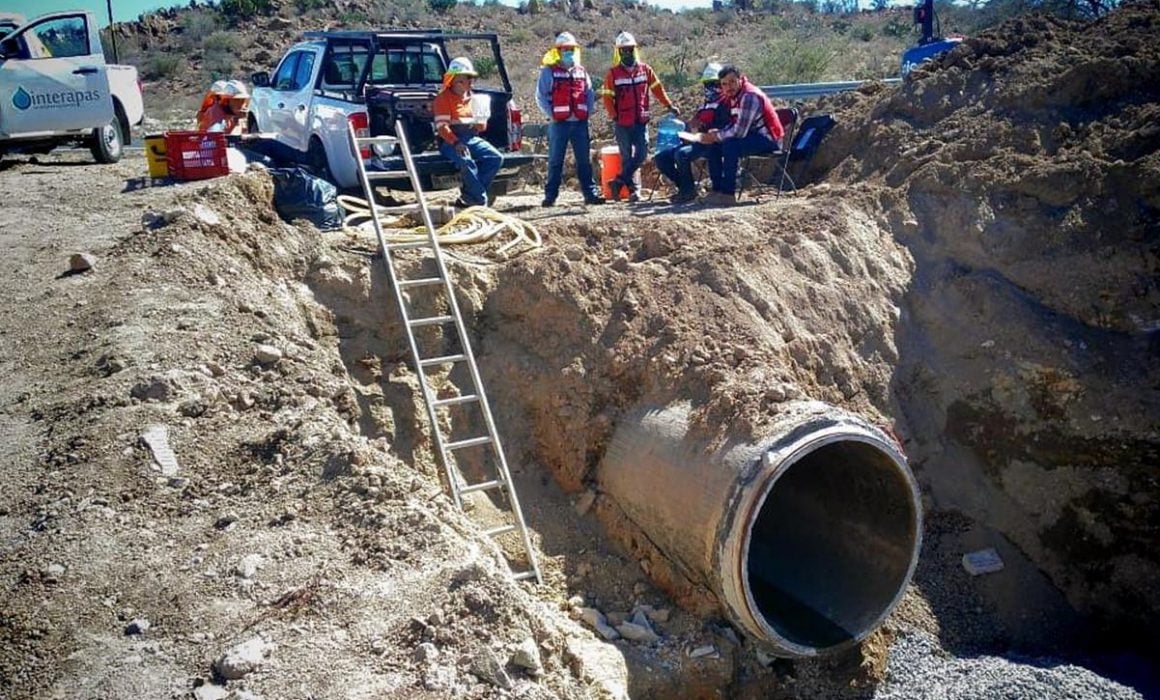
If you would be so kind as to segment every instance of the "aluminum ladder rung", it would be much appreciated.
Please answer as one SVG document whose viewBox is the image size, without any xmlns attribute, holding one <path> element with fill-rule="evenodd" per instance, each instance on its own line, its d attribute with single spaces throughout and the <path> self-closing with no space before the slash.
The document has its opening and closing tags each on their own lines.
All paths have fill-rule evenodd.
<svg viewBox="0 0 1160 700">
<path fill-rule="evenodd" d="M 437 407 L 464 404 L 479 401 L 479 396 L 474 394 L 468 394 L 451 398 L 436 400 L 432 404 Z"/>
<path fill-rule="evenodd" d="M 458 490 L 461 496 L 479 491 L 488 490 L 505 486 L 505 482 L 501 480 L 497 479 L 495 480 L 468 485 Z"/>
<path fill-rule="evenodd" d="M 396 119 L 394 136 L 358 136 L 352 124 L 347 126 L 350 151 L 366 199 L 370 204 L 371 221 L 399 309 L 405 322 L 403 326 L 415 366 L 423 399 L 451 495 L 457 508 L 464 511 L 463 494 L 502 488 L 513 523 L 483 531 L 491 537 L 511 532 L 519 533 L 525 552 L 528 569 L 511 575 L 515 581 L 534 579 L 542 584 L 542 575 L 490 408 L 469 339 L 463 337 L 461 354 L 422 358 L 413 328 L 453 322 L 463 330 L 462 315 L 454 294 L 449 294 L 447 315 L 409 319 L 406 289 L 443 284 L 453 293 L 435 225 L 432 220 L 404 124 Z M 415 194 L 427 234 L 426 239 L 390 244 L 383 230 L 383 222 L 375 202 L 375 181 L 404 179 L 408 179 Z M 487 429 L 484 436 L 449 442 L 444 439 L 437 407 L 477 402 Z M 491 443 L 496 454 L 491 470 L 493 479 L 468 485 L 458 473 L 453 454 L 454 450 Z M 465 362 L 471 387 L 464 386 L 462 395 L 439 400 L 424 368 Z M 405 171 L 367 171 L 367 162 L 358 155 L 366 146 L 397 144 L 405 165 Z M 431 252 L 420 254 L 424 261 L 434 261 L 434 276 L 401 279 L 392 250 L 425 249 Z"/>
<path fill-rule="evenodd" d="M 446 451 L 452 451 L 465 448 L 487 444 L 493 442 L 491 435 L 486 435 L 479 437 L 466 439 L 454 442 L 447 443 L 444 447 Z"/>
<path fill-rule="evenodd" d="M 455 355 L 451 355 L 430 358 L 418 360 L 421 367 L 426 367 L 443 364 L 451 364 L 467 360 L 466 355 L 462 354 Z"/>
<path fill-rule="evenodd" d="M 431 247 L 431 243 L 427 240 L 415 240 L 417 241 L 412 241 L 397 243 L 389 243 L 384 246 L 390 251 L 397 250 L 423 248 Z"/>
<path fill-rule="evenodd" d="M 399 280 L 397 285 L 401 288 L 405 288 L 419 286 L 424 286 L 440 284 L 443 282 L 443 278 L 439 277 L 430 277 L 428 278 L 422 278 L 407 280 Z"/>
<path fill-rule="evenodd" d="M 398 139 L 393 136 L 384 136 L 356 137 L 356 141 L 359 146 L 374 145 L 394 145 L 398 143 Z"/>
<path fill-rule="evenodd" d="M 422 318 L 407 321 L 410 327 L 418 327 L 435 325 L 439 325 L 455 321 L 455 317 L 450 315 L 445 315 L 443 316 L 438 316 Z"/>
</svg>

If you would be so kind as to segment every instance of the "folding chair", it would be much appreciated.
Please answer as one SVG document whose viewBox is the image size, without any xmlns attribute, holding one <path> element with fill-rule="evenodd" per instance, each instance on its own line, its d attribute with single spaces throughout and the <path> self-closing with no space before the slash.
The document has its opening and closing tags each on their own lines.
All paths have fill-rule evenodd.
<svg viewBox="0 0 1160 700">
<path fill-rule="evenodd" d="M 797 108 L 778 108 L 776 112 L 785 132 L 782 140 L 782 144 L 777 150 L 766 153 L 756 154 L 742 158 L 739 165 L 737 197 L 739 198 L 748 180 L 755 186 L 761 186 L 767 184 L 772 184 L 773 178 L 777 176 L 779 170 L 784 174 L 786 159 L 789 153 L 785 145 L 793 142 L 794 130 L 799 114 Z M 753 173 L 752 159 L 766 159 L 773 159 L 773 170 L 768 181 L 764 182 Z"/>
<path fill-rule="evenodd" d="M 789 173 L 790 166 L 795 163 L 800 164 L 796 169 L 798 180 L 804 175 L 808 168 L 823 139 L 836 124 L 834 117 L 830 114 L 822 114 L 812 116 L 802 121 L 788 151 L 784 156 L 781 180 L 778 186 L 779 192 L 785 190 L 785 184 L 788 179 L 790 190 L 796 190 L 797 186 L 794 179 Z"/>
</svg>

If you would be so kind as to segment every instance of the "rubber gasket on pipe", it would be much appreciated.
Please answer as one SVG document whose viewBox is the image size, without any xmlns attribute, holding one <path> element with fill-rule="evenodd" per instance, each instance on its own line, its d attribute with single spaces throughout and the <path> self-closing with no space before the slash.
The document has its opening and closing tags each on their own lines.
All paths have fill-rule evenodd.
<svg viewBox="0 0 1160 700">
<path fill-rule="evenodd" d="M 915 481 L 896 442 L 862 418 L 825 403 L 799 402 L 783 406 L 762 438 L 710 435 L 711 431 L 690 429 L 691 405 L 643 406 L 622 417 L 598 472 L 599 487 L 689 579 L 713 591 L 726 615 L 748 635 L 766 643 L 777 655 L 800 657 L 835 651 L 860 642 L 878 627 L 899 603 L 914 572 L 921 543 L 921 503 Z"/>
</svg>

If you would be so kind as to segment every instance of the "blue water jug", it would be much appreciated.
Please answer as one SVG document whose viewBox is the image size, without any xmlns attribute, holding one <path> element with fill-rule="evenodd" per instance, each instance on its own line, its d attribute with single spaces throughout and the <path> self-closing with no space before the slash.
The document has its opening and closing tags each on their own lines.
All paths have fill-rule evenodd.
<svg viewBox="0 0 1160 700">
<path fill-rule="evenodd" d="M 679 133 L 685 129 L 685 123 L 681 120 L 669 113 L 659 121 L 656 143 L 656 152 L 658 153 L 673 148 L 678 147 L 680 143 Z"/>
</svg>

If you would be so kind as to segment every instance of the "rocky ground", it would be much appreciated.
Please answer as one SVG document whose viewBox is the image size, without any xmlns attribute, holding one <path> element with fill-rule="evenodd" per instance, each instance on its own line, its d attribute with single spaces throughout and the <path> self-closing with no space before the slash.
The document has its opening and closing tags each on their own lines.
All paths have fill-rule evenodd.
<svg viewBox="0 0 1160 700">
<path fill-rule="evenodd" d="M 585 208 L 576 193 L 544 211 L 534 190 L 501 199 L 498 208 L 537 226 L 543 248 L 502 257 L 495 242 L 452 251 L 451 266 L 546 582 L 539 586 L 510 582 L 504 560 L 521 558 L 510 541 L 501 552 L 479 534 L 495 507 L 482 497 L 460 514 L 446 495 L 390 286 L 369 236 L 283 223 L 273 210 L 270 178 L 258 171 L 204 183 L 149 187 L 139 153 L 114 166 L 92 166 L 82 151 L 0 163 L 0 232 L 6 251 L 0 324 L 0 426 L 6 487 L 0 495 L 0 695 L 16 698 L 160 697 L 307 698 L 413 697 L 1136 698 L 1157 694 L 1155 659 L 1143 635 L 1155 617 L 1158 367 L 1156 357 L 1158 165 L 1156 3 L 1126 9 L 1090 27 L 1033 19 L 975 39 L 901 89 L 870 88 L 821 106 L 840 115 L 809 188 L 780 196 L 758 189 L 738 207 L 669 206 L 660 200 Z M 915 582 L 890 621 L 855 652 L 816 661 L 780 661 L 738 634 L 597 488 L 592 475 L 620 413 L 643 398 L 688 396 L 706 430 L 757 435 L 786 400 L 823 399 L 895 428 L 923 487 L 927 529 Z M 961 555 L 994 546 L 1006 568 L 972 578 Z M 460 392 L 457 376 L 437 377 L 439 396 Z"/>
</svg>

